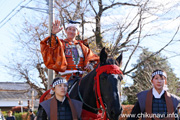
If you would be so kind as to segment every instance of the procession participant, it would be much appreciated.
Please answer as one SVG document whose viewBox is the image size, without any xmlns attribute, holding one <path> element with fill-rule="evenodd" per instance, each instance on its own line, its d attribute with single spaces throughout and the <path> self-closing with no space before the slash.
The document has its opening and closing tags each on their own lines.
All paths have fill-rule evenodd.
<svg viewBox="0 0 180 120">
<path fill-rule="evenodd" d="M 12 115 L 13 112 L 12 111 L 8 111 L 8 117 L 7 115 L 6 120 L 16 120 L 15 116 Z"/>
<path fill-rule="evenodd" d="M 55 95 L 51 98 L 47 100 L 40 103 L 39 106 L 37 114 L 37 120 L 77 120 L 81 119 L 82 103 L 82 102 L 72 99 L 71 100 L 67 93 L 67 83 L 66 79 L 65 79 L 61 77 L 58 77 L 54 79 L 52 85 L 52 89 L 51 94 Z"/>
<path fill-rule="evenodd" d="M 98 56 L 92 52 L 89 48 L 84 45 L 81 40 L 76 40 L 77 35 L 78 37 L 79 31 L 79 22 L 74 21 L 70 20 L 68 25 L 66 26 L 65 31 L 66 35 L 67 35 L 66 39 L 60 39 L 55 35 L 59 32 L 64 28 L 60 27 L 60 22 L 59 20 L 55 20 L 55 22 L 52 27 L 52 35 L 46 38 L 42 41 L 40 42 L 41 48 L 41 52 L 43 57 L 44 63 L 45 64 L 47 68 L 52 69 L 59 73 L 61 76 L 66 78 L 66 80 L 69 80 L 70 76 L 78 72 L 81 76 L 82 75 L 84 70 L 89 71 L 95 67 L 99 60 L 99 56 Z"/>
<path fill-rule="evenodd" d="M 151 82 L 153 86 L 153 88 L 149 90 L 143 91 L 137 94 L 138 100 L 133 108 L 131 113 L 131 117 L 128 118 L 128 120 L 136 120 L 140 118 L 142 118 L 146 120 L 157 120 L 161 119 L 166 120 L 166 119 L 171 120 L 179 120 L 177 112 L 177 107 L 180 102 L 180 98 L 168 92 L 167 91 L 167 75 L 165 71 L 161 70 L 156 70 L 152 73 L 152 77 Z"/>
</svg>

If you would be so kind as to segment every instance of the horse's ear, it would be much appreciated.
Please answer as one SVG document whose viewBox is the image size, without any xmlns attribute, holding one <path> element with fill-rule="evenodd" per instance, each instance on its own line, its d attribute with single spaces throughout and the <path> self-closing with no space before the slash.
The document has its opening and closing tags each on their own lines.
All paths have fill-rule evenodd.
<svg viewBox="0 0 180 120">
<path fill-rule="evenodd" d="M 117 58 L 116 60 L 120 67 L 122 65 L 122 61 L 123 53 L 121 53 Z"/>
<path fill-rule="evenodd" d="M 105 47 L 101 50 L 100 55 L 100 64 L 105 64 L 106 62 L 107 57 L 108 55 L 105 49 Z"/>
</svg>

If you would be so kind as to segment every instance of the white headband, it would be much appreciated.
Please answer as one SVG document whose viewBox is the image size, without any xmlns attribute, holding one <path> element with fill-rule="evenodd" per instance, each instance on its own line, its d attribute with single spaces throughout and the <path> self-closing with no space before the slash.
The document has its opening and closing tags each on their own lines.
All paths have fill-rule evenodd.
<svg viewBox="0 0 180 120">
<path fill-rule="evenodd" d="M 71 27 L 75 27 L 79 32 L 79 24 L 74 24 L 70 23 L 66 25 L 66 28 Z"/>
<path fill-rule="evenodd" d="M 55 81 L 52 86 L 52 87 L 56 87 L 55 86 L 62 83 L 67 84 L 67 83 L 66 79 L 60 79 L 56 81 Z"/>
<path fill-rule="evenodd" d="M 159 70 L 159 71 L 154 72 L 152 73 L 152 77 L 153 77 L 158 74 L 161 75 L 162 75 L 167 78 L 167 76 L 165 72 Z"/>
</svg>

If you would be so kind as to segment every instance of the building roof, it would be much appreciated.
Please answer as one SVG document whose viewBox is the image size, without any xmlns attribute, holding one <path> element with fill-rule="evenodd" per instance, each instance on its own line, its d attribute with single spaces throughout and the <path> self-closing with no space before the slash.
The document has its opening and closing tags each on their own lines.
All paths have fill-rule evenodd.
<svg viewBox="0 0 180 120">
<path fill-rule="evenodd" d="M 37 91 L 31 88 L 30 85 L 26 84 L 28 83 L 20 82 L 0 82 L 0 99 L 20 99 L 18 98 L 25 99 L 31 99 L 32 95 L 32 91 L 34 91 L 34 96 L 37 96 Z"/>
<path fill-rule="evenodd" d="M 23 91 L 0 91 L 0 99 L 7 99 L 5 100 L 10 99 L 20 99 L 18 98 L 25 99 L 30 99 L 31 97 L 26 90 L 25 92 Z"/>
<path fill-rule="evenodd" d="M 30 89 L 30 87 L 27 83 L 21 82 L 0 82 L 0 90 L 25 90 Z"/>
</svg>

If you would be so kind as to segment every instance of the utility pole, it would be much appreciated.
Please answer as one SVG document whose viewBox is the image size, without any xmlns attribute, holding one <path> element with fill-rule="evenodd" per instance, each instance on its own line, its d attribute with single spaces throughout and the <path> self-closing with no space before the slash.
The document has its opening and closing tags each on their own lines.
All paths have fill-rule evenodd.
<svg viewBox="0 0 180 120">
<path fill-rule="evenodd" d="M 34 111 L 34 90 L 32 90 L 32 96 L 31 100 L 32 98 L 31 105 L 32 111 Z"/>
<path fill-rule="evenodd" d="M 52 24 L 54 21 L 54 6 L 55 0 L 49 0 L 49 37 L 51 34 Z M 55 75 L 53 70 L 49 69 L 48 70 L 48 89 L 50 89 L 50 85 L 51 85 L 53 78 L 54 80 Z"/>
</svg>

